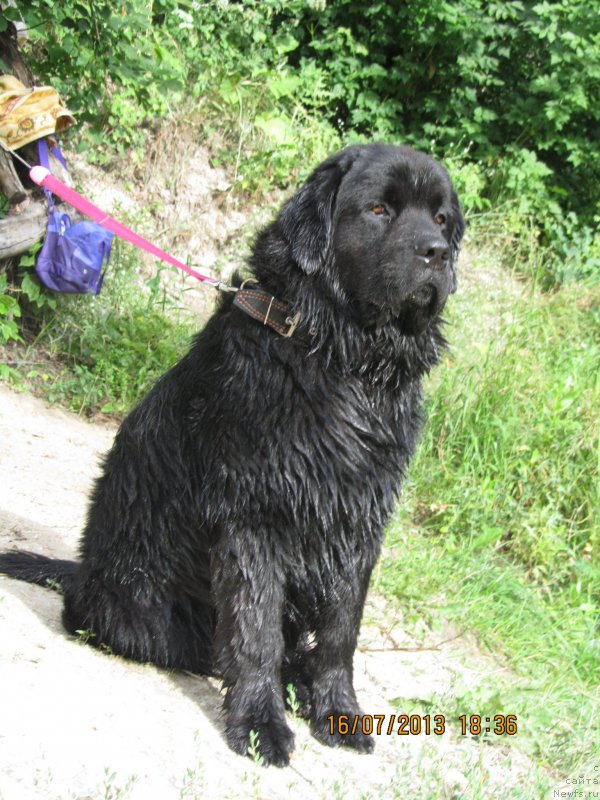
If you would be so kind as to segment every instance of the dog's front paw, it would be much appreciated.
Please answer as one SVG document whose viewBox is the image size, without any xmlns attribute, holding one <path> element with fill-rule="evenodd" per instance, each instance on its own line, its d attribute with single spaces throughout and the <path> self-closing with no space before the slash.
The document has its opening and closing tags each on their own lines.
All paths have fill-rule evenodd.
<svg viewBox="0 0 600 800">
<path fill-rule="evenodd" d="M 230 747 L 233 751 L 242 755 L 247 755 L 261 765 L 266 766 L 272 765 L 280 767 L 287 766 L 294 748 L 294 735 L 283 718 L 276 717 L 258 722 L 251 718 L 227 725 L 227 740 Z"/>
<path fill-rule="evenodd" d="M 372 753 L 375 746 L 373 738 L 368 734 L 364 732 L 363 716 L 360 712 L 351 714 L 335 711 L 329 713 L 312 722 L 312 733 L 322 743 L 332 747 L 342 746 L 351 748 L 362 753 Z"/>
</svg>

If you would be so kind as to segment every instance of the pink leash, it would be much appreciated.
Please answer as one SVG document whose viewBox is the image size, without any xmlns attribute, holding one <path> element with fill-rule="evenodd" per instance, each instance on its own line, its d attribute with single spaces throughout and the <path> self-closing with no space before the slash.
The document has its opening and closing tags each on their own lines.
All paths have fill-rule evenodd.
<svg viewBox="0 0 600 800">
<path fill-rule="evenodd" d="M 185 264 L 174 258 L 103 211 L 81 195 L 56 178 L 50 171 L 41 166 L 35 166 L 30 169 L 29 176 L 34 183 L 47 189 L 75 208 L 83 214 L 112 232 L 124 240 L 162 260 L 178 268 L 199 281 L 209 283 L 217 289 L 232 292 L 238 291 L 235 287 L 231 287 L 216 279 L 199 273 Z"/>
</svg>

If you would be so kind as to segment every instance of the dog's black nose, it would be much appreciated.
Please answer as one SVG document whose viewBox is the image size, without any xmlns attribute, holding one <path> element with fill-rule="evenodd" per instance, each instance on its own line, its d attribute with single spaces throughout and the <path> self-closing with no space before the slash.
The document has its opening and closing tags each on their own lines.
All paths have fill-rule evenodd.
<svg viewBox="0 0 600 800">
<path fill-rule="evenodd" d="M 450 257 L 450 247 L 446 241 L 438 237 L 427 237 L 417 241 L 415 245 L 415 253 L 427 266 L 436 267 L 444 267 L 449 263 Z"/>
</svg>

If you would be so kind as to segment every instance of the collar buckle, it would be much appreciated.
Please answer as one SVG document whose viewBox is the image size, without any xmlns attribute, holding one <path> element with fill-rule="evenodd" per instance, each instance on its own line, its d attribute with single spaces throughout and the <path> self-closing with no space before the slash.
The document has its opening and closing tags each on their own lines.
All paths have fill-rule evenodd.
<svg viewBox="0 0 600 800">
<path fill-rule="evenodd" d="M 281 334 L 283 337 L 287 338 L 291 337 L 294 333 L 301 319 L 301 315 L 298 311 L 293 317 L 289 316 L 285 318 L 285 323 L 289 326 L 287 331 Z"/>
</svg>

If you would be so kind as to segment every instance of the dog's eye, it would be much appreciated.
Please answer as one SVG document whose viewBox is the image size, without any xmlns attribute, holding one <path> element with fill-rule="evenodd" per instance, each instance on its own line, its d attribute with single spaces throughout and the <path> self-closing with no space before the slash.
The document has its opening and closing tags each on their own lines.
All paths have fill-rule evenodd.
<svg viewBox="0 0 600 800">
<path fill-rule="evenodd" d="M 434 219 L 435 223 L 441 226 L 442 225 L 446 222 L 446 217 L 443 213 L 439 213 L 435 215 Z"/>
<path fill-rule="evenodd" d="M 387 214 L 387 210 L 385 206 L 382 204 L 377 204 L 371 208 L 372 213 L 379 216 Z"/>
</svg>

